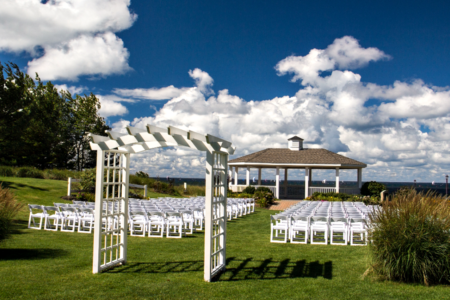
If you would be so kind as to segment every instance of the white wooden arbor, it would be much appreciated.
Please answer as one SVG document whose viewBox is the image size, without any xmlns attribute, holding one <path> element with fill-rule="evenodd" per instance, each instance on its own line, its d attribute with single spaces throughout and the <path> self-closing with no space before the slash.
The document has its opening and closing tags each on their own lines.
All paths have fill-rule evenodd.
<svg viewBox="0 0 450 300">
<path fill-rule="evenodd" d="M 93 273 L 99 273 L 114 266 L 126 263 L 127 259 L 128 199 L 130 154 L 163 147 L 182 146 L 206 152 L 205 238 L 204 261 L 204 281 L 210 281 L 216 274 L 225 269 L 226 257 L 226 236 L 227 184 L 228 155 L 232 155 L 235 149 L 230 142 L 208 134 L 202 134 L 173 127 L 162 128 L 151 125 L 147 125 L 145 129 L 141 128 L 127 127 L 128 134 L 115 132 L 107 131 L 108 137 L 89 134 L 91 149 L 97 151 L 94 240 L 93 263 Z"/>
</svg>

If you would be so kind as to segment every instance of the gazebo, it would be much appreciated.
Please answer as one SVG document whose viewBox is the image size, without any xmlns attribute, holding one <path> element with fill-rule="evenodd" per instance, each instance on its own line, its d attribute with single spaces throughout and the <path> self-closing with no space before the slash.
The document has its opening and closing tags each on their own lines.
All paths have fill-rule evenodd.
<svg viewBox="0 0 450 300">
<path fill-rule="evenodd" d="M 305 198 L 315 192 L 340 192 L 352 194 L 359 194 L 362 183 L 362 171 L 367 165 L 363 163 L 325 149 L 311 148 L 303 148 L 303 139 L 295 136 L 288 139 L 288 148 L 270 148 L 244 156 L 229 161 L 228 165 L 230 174 L 234 179 L 230 187 L 233 192 L 241 192 L 245 187 L 250 185 L 250 169 L 254 168 L 258 169 L 258 184 L 254 187 L 265 186 L 269 188 L 273 191 L 276 198 L 301 198 Z M 316 187 L 312 186 L 312 177 L 313 169 L 334 169 L 336 173 L 336 185 L 333 187 Z M 357 187 L 349 188 L 340 188 L 339 171 L 342 169 L 356 169 Z M 293 185 L 288 185 L 288 169 L 305 169 L 305 186 Z M 262 169 L 276 169 L 275 186 L 261 185 L 261 175 Z M 238 185 L 238 175 L 239 169 L 246 169 L 246 185 Z M 284 186 L 280 188 L 280 169 L 284 169 Z"/>
</svg>

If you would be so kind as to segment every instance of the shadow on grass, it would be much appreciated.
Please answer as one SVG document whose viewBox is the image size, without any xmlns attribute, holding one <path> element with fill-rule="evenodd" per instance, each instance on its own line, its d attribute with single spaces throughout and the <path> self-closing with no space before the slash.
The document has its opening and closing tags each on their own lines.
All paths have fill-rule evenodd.
<svg viewBox="0 0 450 300">
<path fill-rule="evenodd" d="M 332 270 L 333 266 L 331 260 L 322 264 L 317 261 L 313 262 L 308 262 L 305 260 L 293 261 L 289 259 L 286 259 L 282 261 L 274 261 L 271 259 L 259 260 L 255 260 L 252 258 L 241 260 L 234 258 L 227 258 L 227 264 L 226 271 L 217 276 L 216 281 L 234 281 L 258 279 L 271 279 L 294 278 L 316 278 L 320 277 L 331 280 L 332 278 Z"/>
<path fill-rule="evenodd" d="M 7 181 L 0 181 L 0 185 L 1 184 L 3 188 L 13 189 L 17 190 L 19 188 L 17 187 L 24 188 L 26 187 L 34 190 L 47 191 L 50 189 L 41 188 L 33 186 L 20 183 L 13 182 Z"/>
<path fill-rule="evenodd" d="M 164 262 L 160 263 L 138 262 L 130 262 L 125 265 L 106 271 L 108 273 L 169 273 L 192 272 L 198 272 L 203 270 L 203 261 L 181 261 L 179 262 Z"/>
<path fill-rule="evenodd" d="M 313 262 L 307 262 L 306 260 L 294 261 L 288 259 L 281 261 L 273 261 L 272 259 L 256 260 L 252 258 L 247 258 L 242 260 L 231 257 L 227 259 L 227 264 L 226 271 L 218 275 L 214 281 L 237 281 L 244 280 L 267 279 L 297 278 L 301 277 L 306 278 L 316 278 L 320 277 L 331 280 L 332 278 L 332 262 L 329 261 L 322 264 L 317 261 Z M 195 272 L 202 272 L 204 266 L 203 261 L 180 261 L 178 262 L 162 262 L 158 263 L 142 262 L 131 262 L 119 267 L 105 271 L 108 273 L 172 273 Z"/>
<path fill-rule="evenodd" d="M 28 221 L 24 220 L 13 220 L 13 221 L 12 225 L 10 229 L 10 235 L 25 234 L 29 232 L 23 231 L 28 228 Z"/>
<path fill-rule="evenodd" d="M 0 261 L 11 260 L 33 260 L 46 259 L 50 259 L 67 255 L 68 253 L 67 251 L 60 249 L 47 249 L 0 249 Z"/>
</svg>

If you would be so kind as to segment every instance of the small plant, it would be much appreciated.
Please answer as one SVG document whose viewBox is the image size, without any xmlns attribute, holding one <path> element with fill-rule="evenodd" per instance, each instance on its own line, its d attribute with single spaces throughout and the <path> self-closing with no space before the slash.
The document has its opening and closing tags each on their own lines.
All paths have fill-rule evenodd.
<svg viewBox="0 0 450 300">
<path fill-rule="evenodd" d="M 81 190 L 88 192 L 93 191 L 95 186 L 96 180 L 96 170 L 95 168 L 93 169 L 88 169 L 82 172 L 81 175 L 80 182 Z"/>
<path fill-rule="evenodd" d="M 409 189 L 409 193 L 398 194 L 392 201 L 382 203 L 382 209 L 377 210 L 369 216 L 372 227 L 369 233 L 369 240 L 372 240 L 369 247 L 373 264 L 372 268 L 375 273 L 390 280 L 421 283 L 425 285 L 450 282 L 450 204 L 447 199 L 429 192 L 424 194 Z"/>
<path fill-rule="evenodd" d="M 261 207 L 266 208 L 273 204 L 274 202 L 274 197 L 273 193 L 269 190 L 269 192 L 259 190 L 261 191 L 256 191 L 253 196 L 253 199 L 254 197 L 256 203 Z"/>
<path fill-rule="evenodd" d="M 252 195 L 254 194 L 256 189 L 254 189 L 256 188 L 252 186 L 248 186 L 241 192 L 243 193 Z"/>
<path fill-rule="evenodd" d="M 142 171 L 138 171 L 135 175 L 135 176 L 143 178 L 150 178 L 149 174 Z"/>
<path fill-rule="evenodd" d="M 8 237 L 11 230 L 13 219 L 22 208 L 24 204 L 17 202 L 12 192 L 8 189 L 3 188 L 0 184 L 0 241 Z"/>
<path fill-rule="evenodd" d="M 367 196 L 371 196 L 375 197 L 380 198 L 380 193 L 384 190 L 386 190 L 386 186 L 383 184 L 375 181 L 371 181 L 369 182 L 365 182 L 361 188 L 361 194 Z"/>
</svg>

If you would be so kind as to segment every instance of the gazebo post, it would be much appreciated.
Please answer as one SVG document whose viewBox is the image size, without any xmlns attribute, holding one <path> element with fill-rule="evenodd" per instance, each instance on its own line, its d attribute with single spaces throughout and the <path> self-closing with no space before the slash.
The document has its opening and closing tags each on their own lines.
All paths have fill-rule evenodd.
<svg viewBox="0 0 450 300">
<path fill-rule="evenodd" d="M 339 185 L 340 187 L 339 183 L 340 185 L 339 180 L 339 168 L 336 168 L 336 193 L 339 193 Z"/>
<path fill-rule="evenodd" d="M 277 165 L 276 170 L 276 198 L 279 199 L 279 178 L 280 180 L 279 172 L 279 168 Z"/>
<path fill-rule="evenodd" d="M 246 172 L 246 186 L 249 186 L 250 184 L 250 167 L 247 167 Z"/>
<path fill-rule="evenodd" d="M 238 184 L 238 167 L 235 167 L 234 170 L 234 185 L 237 186 Z"/>
<path fill-rule="evenodd" d="M 284 193 L 287 199 L 288 197 L 288 168 L 285 168 L 284 184 L 285 193 Z"/>
<path fill-rule="evenodd" d="M 262 169 L 260 168 L 258 168 L 258 184 L 260 187 L 261 183 L 261 177 Z"/>
<path fill-rule="evenodd" d="M 309 169 L 309 187 L 312 187 L 312 181 L 313 173 L 312 169 L 313 171 L 312 167 L 310 168 Z"/>
<path fill-rule="evenodd" d="M 309 195 L 309 176 L 310 172 L 309 167 L 305 167 L 305 200 Z"/>
<path fill-rule="evenodd" d="M 357 174 L 358 188 L 361 189 L 362 185 L 362 168 L 358 168 L 357 170 Z"/>
</svg>

